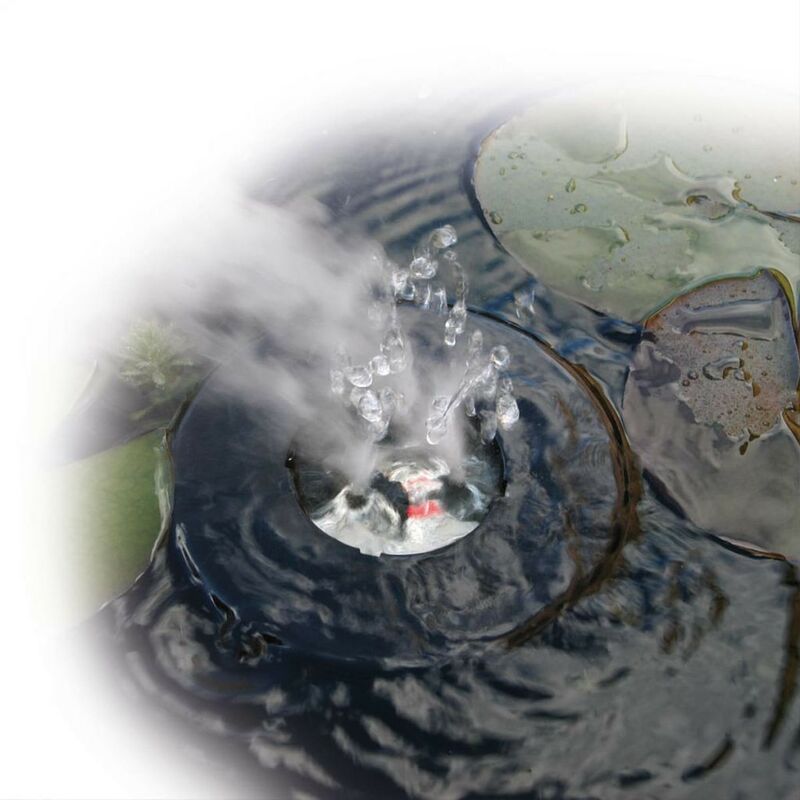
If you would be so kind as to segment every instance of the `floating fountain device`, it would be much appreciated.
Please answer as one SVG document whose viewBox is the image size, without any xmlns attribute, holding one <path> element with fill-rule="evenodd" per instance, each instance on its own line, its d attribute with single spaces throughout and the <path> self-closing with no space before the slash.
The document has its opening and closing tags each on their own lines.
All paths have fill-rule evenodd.
<svg viewBox="0 0 800 800">
<path fill-rule="evenodd" d="M 375 328 L 374 355 L 358 363 L 341 347 L 330 373 L 330 389 L 357 422 L 357 434 L 373 444 L 361 476 L 347 478 L 329 470 L 322 476 L 318 465 L 303 457 L 301 444 L 292 460 L 296 486 L 304 508 L 319 530 L 370 555 L 410 555 L 439 549 L 473 532 L 504 487 L 502 456 L 496 440 L 497 431 L 510 429 L 520 417 L 509 374 L 510 354 L 505 344 L 484 347 L 484 333 L 477 321 L 471 323 L 467 309 L 468 280 L 453 248 L 458 239 L 454 228 L 450 224 L 431 232 L 404 269 L 385 260 L 382 280 L 368 314 Z M 455 277 L 455 301 L 449 308 L 445 286 L 436 280 L 442 262 Z"/>
<path fill-rule="evenodd" d="M 635 526 L 638 479 L 623 431 L 600 386 L 527 330 L 483 312 L 466 312 L 467 280 L 453 251 L 455 231 L 445 226 L 426 239 L 406 268 L 394 267 L 380 252 L 376 286 L 374 264 L 348 263 L 348 287 L 358 280 L 366 291 L 327 308 L 338 323 L 319 325 L 314 334 L 337 331 L 336 342 L 295 340 L 276 326 L 219 365 L 183 414 L 171 439 L 175 479 L 168 558 L 179 579 L 206 592 L 215 608 L 235 604 L 237 625 L 317 656 L 403 665 L 425 664 L 482 649 L 499 638 L 519 642 L 605 576 Z M 455 278 L 455 298 L 450 306 L 441 275 Z M 295 330 L 314 323 L 315 306 Z"/>
</svg>

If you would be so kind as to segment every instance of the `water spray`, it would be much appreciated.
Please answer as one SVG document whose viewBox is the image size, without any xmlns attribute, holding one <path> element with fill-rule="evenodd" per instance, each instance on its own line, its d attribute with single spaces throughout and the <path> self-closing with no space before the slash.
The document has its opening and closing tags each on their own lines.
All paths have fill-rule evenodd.
<svg viewBox="0 0 800 800">
<path fill-rule="evenodd" d="M 315 525 L 326 533 L 369 554 L 423 552 L 443 547 L 475 529 L 499 490 L 503 477 L 495 440 L 498 428 L 508 431 L 520 417 L 509 372 L 510 353 L 502 344 L 485 350 L 483 332 L 477 328 L 468 331 L 469 317 L 467 310 L 468 279 L 453 247 L 458 242 L 454 226 L 446 225 L 433 231 L 414 252 L 408 266 L 399 266 L 378 255 L 381 280 L 371 289 L 374 296 L 367 315 L 375 330 L 372 356 L 357 362 L 340 346 L 330 372 L 330 390 L 356 420 L 358 433 L 371 446 L 368 474 L 332 482 L 333 496 L 317 496 L 306 508 Z M 445 394 L 419 387 L 428 382 L 422 375 L 426 370 L 433 375 L 456 376 L 455 387 Z M 417 354 L 411 340 L 423 328 L 432 328 L 438 331 L 436 347 L 424 347 Z M 449 267 L 455 280 L 455 298 L 450 306 L 444 284 L 436 279 L 443 263 Z M 424 362 L 415 371 L 415 356 Z"/>
</svg>

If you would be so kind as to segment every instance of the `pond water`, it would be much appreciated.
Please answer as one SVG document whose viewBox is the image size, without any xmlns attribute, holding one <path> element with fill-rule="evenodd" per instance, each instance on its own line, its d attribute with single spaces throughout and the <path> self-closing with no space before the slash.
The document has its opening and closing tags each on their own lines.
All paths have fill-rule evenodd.
<svg viewBox="0 0 800 800">
<path fill-rule="evenodd" d="M 699 302 L 714 331 L 773 359 L 763 340 L 779 341 L 777 378 L 764 368 L 764 395 L 778 398 L 774 421 L 725 433 L 708 410 L 717 400 L 681 383 L 696 367 L 674 338 L 692 308 L 649 318 L 591 307 L 592 286 L 573 292 L 563 275 L 573 246 L 590 261 L 598 236 L 536 240 L 536 220 L 501 245 L 510 214 L 483 208 L 472 181 L 481 141 L 526 104 L 514 99 L 483 110 L 430 110 L 418 119 L 390 118 L 343 137 L 319 137 L 250 185 L 255 201 L 324 211 L 324 224 L 341 236 L 368 236 L 402 263 L 426 234 L 448 223 L 458 230 L 457 253 L 469 275 L 472 313 L 510 351 L 521 422 L 500 437 L 507 490 L 472 533 L 433 553 L 375 558 L 324 535 L 302 513 L 287 460 L 294 434 L 275 413 L 268 424 L 228 388 L 224 363 L 205 383 L 170 433 L 175 483 L 171 522 L 150 566 L 130 590 L 104 608 L 89 625 L 111 652 L 116 678 L 158 718 L 179 722 L 203 763 L 235 765 L 231 796 L 482 798 L 791 798 L 800 786 L 800 587 L 798 583 L 800 450 L 796 420 L 797 342 L 791 327 L 794 299 L 762 273 L 751 305 L 743 309 L 740 296 Z M 706 180 L 705 199 L 703 225 L 723 225 L 728 213 L 759 230 L 769 224 Z M 614 125 L 600 131 L 613 145 L 595 153 L 569 140 L 566 154 L 595 171 L 627 143 Z M 713 375 L 695 379 L 754 387 L 720 344 L 705 358 Z M 766 194 L 758 203 L 781 215 L 774 233 L 790 244 L 796 222 Z M 602 210 L 591 225 L 613 239 L 620 211 Z M 672 214 L 674 199 L 655 192 L 642 201 Z M 583 201 L 578 187 L 558 176 L 573 211 Z M 714 259 L 714 236 L 704 239 L 703 259 Z M 658 155 L 631 139 L 647 165 Z M 604 190 L 598 183 L 587 206 L 594 212 Z M 642 260 L 661 245 L 643 238 Z M 267 336 L 259 346 L 265 355 L 278 346 Z M 575 230 L 553 219 L 546 230 Z M 748 272 L 776 265 L 755 259 Z"/>
</svg>

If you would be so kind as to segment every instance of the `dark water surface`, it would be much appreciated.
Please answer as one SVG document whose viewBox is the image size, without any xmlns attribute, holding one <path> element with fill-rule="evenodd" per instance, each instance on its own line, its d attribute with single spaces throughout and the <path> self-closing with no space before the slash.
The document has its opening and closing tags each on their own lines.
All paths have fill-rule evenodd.
<svg viewBox="0 0 800 800">
<path fill-rule="evenodd" d="M 204 762 L 234 764 L 242 779 L 230 796 L 388 798 L 788 798 L 800 796 L 800 701 L 797 697 L 800 587 L 791 563 L 761 556 L 719 540 L 727 531 L 695 528 L 661 482 L 643 473 L 620 420 L 627 374 L 642 333 L 639 326 L 606 318 L 541 286 L 499 247 L 484 222 L 469 185 L 477 144 L 510 110 L 500 107 L 495 113 L 392 124 L 304 150 L 254 186 L 259 200 L 295 205 L 312 197 L 328 209 L 333 230 L 375 238 L 396 259 L 403 262 L 421 237 L 443 223 L 457 227 L 459 255 L 471 278 L 470 303 L 511 351 L 520 401 L 521 423 L 503 436 L 509 490 L 474 533 L 441 551 L 412 557 L 369 558 L 320 533 L 299 510 L 285 461 L 292 435 L 275 416 L 265 430 L 262 412 L 219 388 L 225 383 L 215 372 L 182 416 L 171 437 L 176 481 L 171 525 L 151 566 L 130 591 L 104 609 L 93 624 L 110 646 L 119 682 L 152 706 L 152 715 L 185 723 Z M 514 312 L 514 291 L 536 290 L 535 315 L 521 318 Z M 724 486 L 713 503 L 725 505 Z"/>
</svg>

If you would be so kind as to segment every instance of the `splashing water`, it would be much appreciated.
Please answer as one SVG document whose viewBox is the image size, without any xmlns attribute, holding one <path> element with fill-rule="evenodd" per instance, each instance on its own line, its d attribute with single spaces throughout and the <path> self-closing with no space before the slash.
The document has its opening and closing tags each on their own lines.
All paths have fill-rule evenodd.
<svg viewBox="0 0 800 800">
<path fill-rule="evenodd" d="M 443 342 L 449 348 L 454 348 L 459 337 L 465 334 L 468 326 L 467 298 L 469 281 L 453 247 L 459 239 L 453 225 L 446 225 L 433 231 L 416 251 L 407 267 L 400 267 L 385 260 L 383 285 L 378 288 L 379 297 L 370 309 L 370 319 L 383 328 L 377 354 L 364 363 L 353 364 L 343 349 L 337 355 L 338 362 L 331 371 L 331 391 L 356 412 L 368 437 L 377 442 L 386 437 L 394 415 L 402 404 L 402 396 L 390 387 L 371 389 L 379 379 L 406 372 L 411 362 L 408 340 L 397 315 L 398 302 L 412 302 L 421 309 L 445 316 Z M 487 444 L 494 439 L 497 429 L 508 430 L 519 419 L 519 410 L 513 395 L 513 385 L 507 374 L 510 358 L 508 350 L 501 345 L 484 354 L 482 333 L 476 329 L 470 336 L 464 373 L 456 389 L 450 396 L 436 396 L 430 401 L 431 412 L 425 422 L 427 443 L 432 446 L 439 444 L 448 432 L 448 420 L 459 406 L 463 406 L 467 416 L 480 418 L 481 439 Z M 448 265 L 455 279 L 455 300 L 449 307 L 445 286 L 434 281 L 439 272 L 439 258 Z"/>
<path fill-rule="evenodd" d="M 315 525 L 327 534 L 370 555 L 418 553 L 438 549 L 474 530 L 500 489 L 500 477 L 491 446 L 498 431 L 512 428 L 520 414 L 509 374 L 510 354 L 506 346 L 484 347 L 484 334 L 477 326 L 468 332 L 468 279 L 453 247 L 459 239 L 452 225 L 436 228 L 414 251 L 408 265 L 400 266 L 380 257 L 381 279 L 373 288 L 374 298 L 367 317 L 377 332 L 369 345 L 374 355 L 354 361 L 344 348 L 337 350 L 330 374 L 330 390 L 356 422 L 369 453 L 359 474 L 327 480 L 328 490 L 304 505 Z M 437 356 L 417 352 L 418 366 L 414 369 L 413 341 L 424 327 Z M 454 278 L 455 296 L 451 307 L 439 268 L 446 267 Z M 401 306 L 413 304 L 418 311 L 398 313 Z M 457 409 L 465 412 L 456 422 Z M 436 332 L 443 318 L 443 333 Z M 414 419 L 424 420 L 424 430 Z M 440 379 L 447 381 L 445 394 Z M 456 346 L 462 336 L 466 345 Z"/>
</svg>

